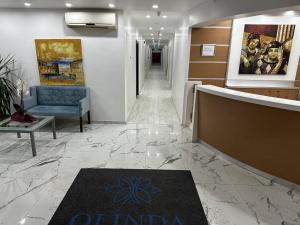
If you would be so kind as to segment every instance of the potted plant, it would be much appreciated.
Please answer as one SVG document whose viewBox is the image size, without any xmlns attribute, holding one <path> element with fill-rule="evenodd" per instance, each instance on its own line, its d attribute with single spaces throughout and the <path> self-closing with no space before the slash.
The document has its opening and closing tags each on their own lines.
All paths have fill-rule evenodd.
<svg viewBox="0 0 300 225">
<path fill-rule="evenodd" d="M 2 57 L 0 54 L 0 120 L 1 120 L 10 116 L 11 114 L 11 107 L 13 102 L 17 95 L 17 88 L 13 81 L 12 82 L 12 77 L 14 73 L 15 69 L 13 69 L 14 60 L 13 56 Z"/>
</svg>

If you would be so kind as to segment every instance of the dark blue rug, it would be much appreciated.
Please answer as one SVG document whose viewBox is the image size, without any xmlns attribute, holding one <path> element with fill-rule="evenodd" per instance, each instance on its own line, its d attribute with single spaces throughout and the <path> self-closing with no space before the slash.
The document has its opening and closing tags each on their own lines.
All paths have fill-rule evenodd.
<svg viewBox="0 0 300 225">
<path fill-rule="evenodd" d="M 208 223 L 203 209 L 190 171 L 172 170 L 142 170 L 120 169 L 82 169 L 77 176 L 51 220 L 49 225 L 208 225 Z"/>
</svg>

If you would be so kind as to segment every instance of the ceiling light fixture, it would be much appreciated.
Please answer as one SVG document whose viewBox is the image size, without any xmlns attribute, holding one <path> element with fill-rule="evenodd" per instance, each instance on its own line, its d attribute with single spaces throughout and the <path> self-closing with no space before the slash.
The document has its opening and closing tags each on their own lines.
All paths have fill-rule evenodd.
<svg viewBox="0 0 300 225">
<path fill-rule="evenodd" d="M 72 7 L 72 4 L 70 3 L 65 3 L 65 6 L 68 7 Z"/>
<path fill-rule="evenodd" d="M 150 27 L 149 26 L 149 30 L 152 30 L 154 28 Z"/>
<path fill-rule="evenodd" d="M 152 36 L 155 34 L 151 33 L 151 37 Z"/>
<path fill-rule="evenodd" d="M 31 3 L 27 2 L 24 2 L 24 6 L 29 7 L 31 6 Z"/>
<path fill-rule="evenodd" d="M 108 8 L 115 8 L 115 5 L 112 3 L 111 2 L 108 6 L 110 7 Z"/>
<path fill-rule="evenodd" d="M 146 18 L 151 18 L 151 16 L 150 15 L 146 15 Z"/>
<path fill-rule="evenodd" d="M 165 15 L 162 16 L 164 20 L 165 19 L 168 17 Z"/>
<path fill-rule="evenodd" d="M 294 16 L 295 15 L 295 11 L 288 11 L 284 13 L 284 15 L 289 16 Z"/>
<path fill-rule="evenodd" d="M 164 27 L 161 27 L 160 30 L 164 30 Z"/>
<path fill-rule="evenodd" d="M 163 36 L 160 32 L 159 36 Z"/>
<path fill-rule="evenodd" d="M 155 4 L 151 7 L 154 9 L 158 9 L 159 7 L 159 6 Z"/>
</svg>

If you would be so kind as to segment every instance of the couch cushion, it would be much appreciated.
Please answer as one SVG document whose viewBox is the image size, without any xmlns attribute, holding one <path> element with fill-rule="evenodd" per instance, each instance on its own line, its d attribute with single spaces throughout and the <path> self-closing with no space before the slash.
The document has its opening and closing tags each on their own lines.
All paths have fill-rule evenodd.
<svg viewBox="0 0 300 225">
<path fill-rule="evenodd" d="M 37 89 L 37 103 L 38 105 L 59 106 L 78 106 L 80 100 L 86 97 L 86 88 L 82 87 L 58 86 L 38 86 Z"/>
<path fill-rule="evenodd" d="M 27 110 L 29 114 L 44 116 L 55 116 L 60 117 L 75 116 L 79 116 L 79 107 L 75 106 L 53 106 L 40 105 L 36 106 Z"/>
</svg>

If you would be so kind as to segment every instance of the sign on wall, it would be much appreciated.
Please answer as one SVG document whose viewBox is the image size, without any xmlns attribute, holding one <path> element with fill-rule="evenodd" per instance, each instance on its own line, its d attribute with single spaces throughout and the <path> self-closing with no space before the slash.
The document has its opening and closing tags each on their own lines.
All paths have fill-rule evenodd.
<svg viewBox="0 0 300 225">
<path fill-rule="evenodd" d="M 35 39 L 36 50 L 40 80 L 41 85 L 61 85 L 84 86 L 85 83 L 84 78 L 83 66 L 82 62 L 82 58 L 81 39 Z"/>
<path fill-rule="evenodd" d="M 243 37 L 243 41 L 241 53 L 240 57 L 239 74 L 256 75 L 286 75 L 287 73 L 292 45 L 295 29 L 295 25 L 245 25 Z"/>
<path fill-rule="evenodd" d="M 203 44 L 202 49 L 202 56 L 215 56 L 215 49 L 216 45 L 214 44 Z"/>
</svg>

